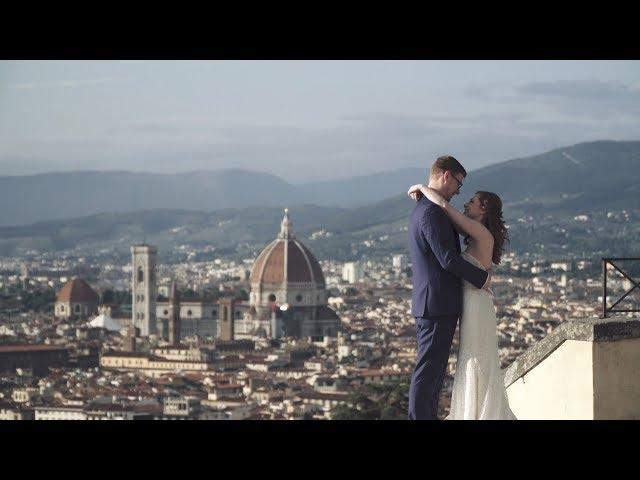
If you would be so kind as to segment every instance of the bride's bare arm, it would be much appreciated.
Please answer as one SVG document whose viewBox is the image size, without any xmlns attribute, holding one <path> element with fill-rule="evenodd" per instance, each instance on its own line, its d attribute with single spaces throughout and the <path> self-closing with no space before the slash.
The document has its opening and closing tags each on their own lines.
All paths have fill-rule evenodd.
<svg viewBox="0 0 640 480">
<path fill-rule="evenodd" d="M 468 235 L 473 238 L 485 242 L 489 242 L 493 243 L 493 237 L 487 228 L 479 222 L 468 217 L 456 209 L 443 197 L 433 189 L 425 185 L 421 184 L 410 187 L 408 194 L 410 195 L 418 190 L 430 200 L 442 208 L 452 221 L 458 232 Z"/>
</svg>

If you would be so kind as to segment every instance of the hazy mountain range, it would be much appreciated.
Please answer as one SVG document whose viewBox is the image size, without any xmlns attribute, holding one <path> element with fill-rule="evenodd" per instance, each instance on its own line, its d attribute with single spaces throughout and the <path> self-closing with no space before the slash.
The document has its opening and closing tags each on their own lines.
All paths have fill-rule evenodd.
<svg viewBox="0 0 640 480">
<path fill-rule="evenodd" d="M 406 169 L 331 182 L 324 182 L 295 186 L 269 174 L 234 170 L 165 175 L 123 172 L 76 172 L 0 178 L 0 199 L 5 207 L 0 214 L 0 253 L 8 254 L 18 248 L 25 249 L 52 250 L 90 243 L 101 244 L 139 242 L 146 234 L 160 243 L 167 242 L 226 244 L 267 241 L 278 232 L 283 206 L 290 206 L 295 230 L 303 234 L 324 229 L 336 235 L 351 235 L 403 225 L 413 205 L 404 192 L 410 184 L 425 181 L 426 168 Z M 526 158 L 514 159 L 470 172 L 455 203 L 459 206 L 477 190 L 495 191 L 503 198 L 505 215 L 508 220 L 522 214 L 572 214 L 603 210 L 640 208 L 640 142 L 599 141 L 574 145 Z M 22 226 L 7 226 L 33 222 L 39 219 L 48 221 Z"/>
<path fill-rule="evenodd" d="M 254 206 L 273 206 L 307 204 L 327 206 L 353 207 L 377 201 L 394 195 L 406 188 L 407 182 L 425 180 L 427 167 L 385 172 L 337 181 L 325 181 L 295 186 L 272 174 L 236 169 L 169 174 L 85 171 L 0 177 L 0 202 L 11 207 L 0 210 L 0 225 L 23 225 L 41 221 L 78 217 L 107 212 L 123 213 L 153 209 L 173 209 L 207 211 Z"/>
</svg>

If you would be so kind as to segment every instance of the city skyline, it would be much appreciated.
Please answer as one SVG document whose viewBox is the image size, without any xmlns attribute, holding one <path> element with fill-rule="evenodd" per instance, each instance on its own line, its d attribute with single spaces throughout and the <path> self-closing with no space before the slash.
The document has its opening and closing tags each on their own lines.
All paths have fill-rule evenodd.
<svg viewBox="0 0 640 480">
<path fill-rule="evenodd" d="M 640 419 L 640 333 L 637 247 L 640 243 L 640 140 L 637 136 L 640 90 L 639 61 L 0 61 L 0 202 L 10 206 L 0 218 L 0 420 L 403 420 L 409 409 L 409 381 L 416 366 L 422 323 L 413 313 L 421 266 L 406 240 L 419 237 L 406 218 L 414 205 L 405 192 L 409 184 L 422 178 L 437 155 L 454 154 L 470 172 L 458 201 L 478 190 L 499 192 L 509 241 L 491 272 L 492 301 L 483 327 L 512 411 L 517 419 Z M 442 387 L 435 417 L 443 419 L 455 409 L 454 376 L 482 377 L 465 359 L 464 331 L 460 328 L 443 359 Z M 449 255 L 439 266 L 456 275 Z M 90 173 L 86 171 L 126 171 L 166 174 Z M 16 178 L 20 174 L 77 172 Z M 202 173 L 229 168 L 246 172 Z"/>
</svg>

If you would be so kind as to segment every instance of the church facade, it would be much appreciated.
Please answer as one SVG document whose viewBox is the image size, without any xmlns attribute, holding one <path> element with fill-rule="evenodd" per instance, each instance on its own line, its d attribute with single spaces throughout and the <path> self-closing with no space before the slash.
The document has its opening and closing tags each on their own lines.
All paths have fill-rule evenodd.
<svg viewBox="0 0 640 480">
<path fill-rule="evenodd" d="M 180 301 L 174 287 L 172 291 L 172 299 L 165 301 L 153 300 L 152 305 L 140 305 L 138 311 L 147 313 L 146 318 L 152 317 L 157 323 L 147 331 L 156 331 L 158 335 L 168 339 L 170 330 L 176 337 L 194 336 L 222 338 L 227 340 L 257 337 L 278 338 L 284 336 L 318 339 L 337 336 L 341 323 L 336 313 L 328 307 L 325 279 L 319 263 L 309 249 L 294 236 L 287 208 L 286 208 L 279 235 L 260 253 L 252 267 L 249 279 L 250 287 L 249 301 L 233 301 L 229 304 L 230 299 L 215 301 Z M 139 262 L 134 253 L 134 292 L 142 285 L 140 278 L 155 278 L 155 272 L 147 271 L 145 267 L 154 268 L 155 262 Z M 145 285 L 147 295 L 133 298 L 142 298 L 141 303 L 152 301 L 148 294 L 152 289 Z M 139 255 L 139 248 L 131 250 Z M 153 315 L 147 314 L 152 309 Z M 176 343 L 180 338 L 173 338 Z"/>
<path fill-rule="evenodd" d="M 221 323 L 222 312 L 218 301 L 192 300 L 180 300 L 172 307 L 170 301 L 157 301 L 156 306 L 157 330 L 160 336 L 168 338 L 170 320 L 176 309 L 178 310 L 180 336 L 185 337 L 197 335 L 201 337 L 218 337 L 218 324 Z M 245 301 L 236 303 L 233 315 L 236 322 L 242 319 L 245 312 L 249 310 L 249 305 Z"/>
</svg>

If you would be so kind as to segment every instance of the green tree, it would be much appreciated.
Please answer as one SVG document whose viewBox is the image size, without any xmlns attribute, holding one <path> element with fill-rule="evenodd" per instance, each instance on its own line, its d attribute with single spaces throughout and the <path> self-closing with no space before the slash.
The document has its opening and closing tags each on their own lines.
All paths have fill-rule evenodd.
<svg viewBox="0 0 640 480">
<path fill-rule="evenodd" d="M 103 292 L 102 299 L 102 303 L 105 304 L 114 303 L 115 298 L 115 294 L 113 290 L 109 289 L 107 289 Z"/>
<path fill-rule="evenodd" d="M 374 383 L 365 385 L 350 394 L 345 405 L 340 405 L 334 410 L 332 418 L 338 420 L 402 420 L 407 419 L 409 382 L 407 378 L 380 383 Z"/>
<path fill-rule="evenodd" d="M 347 287 L 344 292 L 345 296 L 354 296 L 358 295 L 358 291 L 356 288 L 352 287 Z"/>
<path fill-rule="evenodd" d="M 53 311 L 53 307 L 56 297 L 55 291 L 53 289 L 39 290 L 25 290 L 23 289 L 20 295 L 20 302 L 25 312 L 26 311 L 49 312 Z"/>
<path fill-rule="evenodd" d="M 248 301 L 249 299 L 249 294 L 245 289 L 241 289 L 240 291 L 236 293 L 236 295 L 237 299 L 245 301 Z"/>
</svg>

